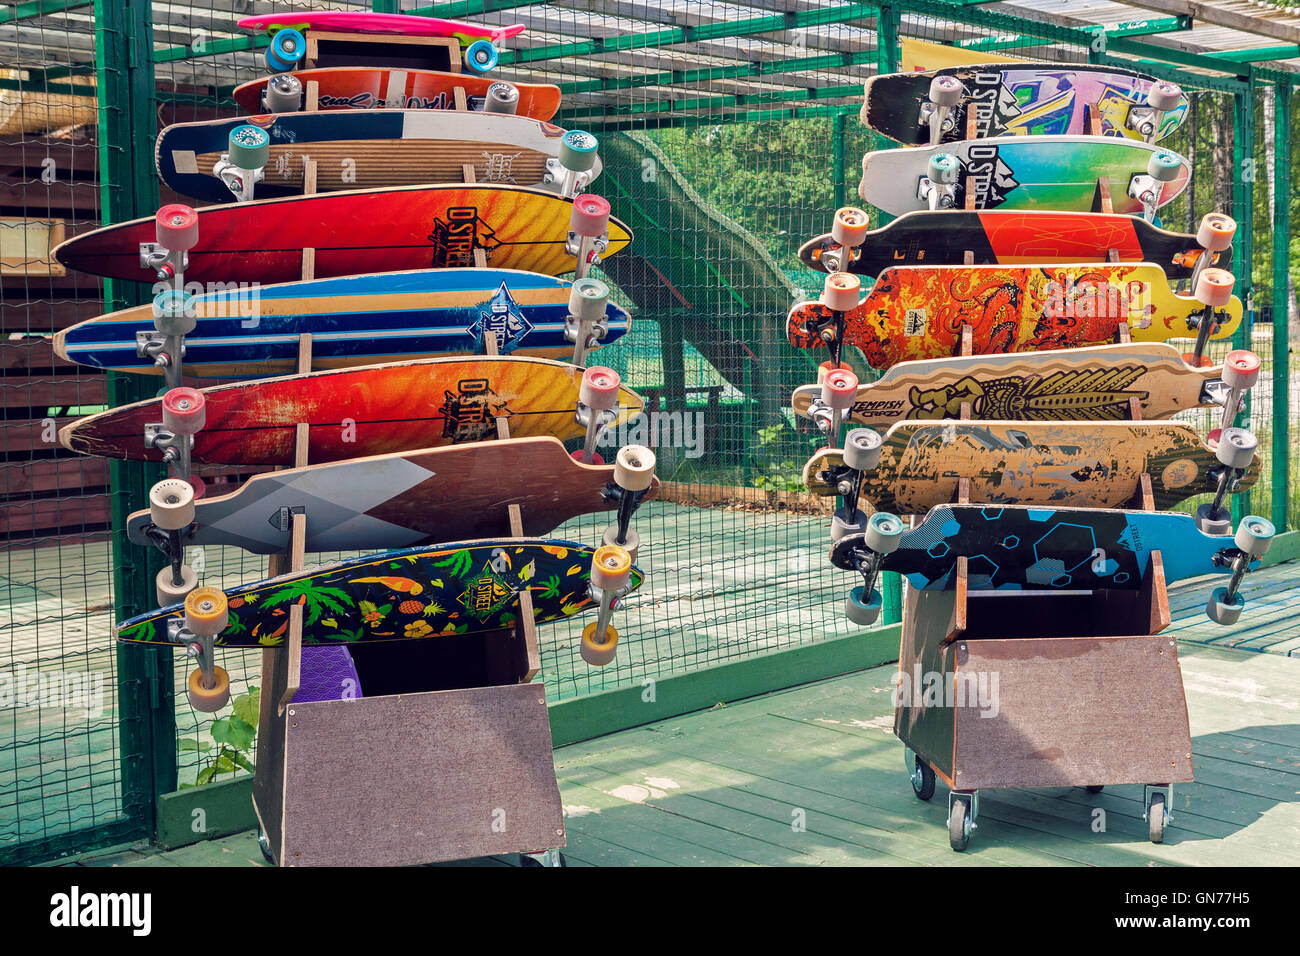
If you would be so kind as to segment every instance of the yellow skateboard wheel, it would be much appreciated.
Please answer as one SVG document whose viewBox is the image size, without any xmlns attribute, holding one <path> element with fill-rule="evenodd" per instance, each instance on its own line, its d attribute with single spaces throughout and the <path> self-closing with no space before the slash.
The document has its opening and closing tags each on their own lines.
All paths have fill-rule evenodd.
<svg viewBox="0 0 1300 956">
<path fill-rule="evenodd" d="M 184 607 L 186 628 L 199 637 L 219 635 L 228 622 L 228 602 L 223 590 L 211 587 L 200 587 L 190 592 L 185 598 Z"/>
<path fill-rule="evenodd" d="M 606 629 L 603 642 L 597 642 L 596 630 L 599 623 L 593 621 L 584 628 L 581 637 L 581 656 L 586 662 L 595 666 L 605 666 L 614 660 L 619 636 L 617 630 L 610 624 Z"/>
<path fill-rule="evenodd" d="M 230 696 L 230 685 L 228 673 L 218 665 L 214 669 L 213 687 L 204 687 L 202 670 L 197 668 L 190 673 L 187 683 L 188 696 L 192 707 L 201 713 L 212 713 L 218 711 L 228 703 Z"/>
<path fill-rule="evenodd" d="M 625 548 L 615 545 L 602 545 L 593 555 L 591 580 L 594 585 L 604 591 L 615 591 L 623 587 L 628 582 L 631 566 L 631 556 Z"/>
</svg>

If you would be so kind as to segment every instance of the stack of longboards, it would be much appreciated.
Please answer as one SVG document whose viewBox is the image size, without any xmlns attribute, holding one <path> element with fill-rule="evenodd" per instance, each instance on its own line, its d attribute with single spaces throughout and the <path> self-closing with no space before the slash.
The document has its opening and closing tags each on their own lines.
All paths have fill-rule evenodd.
<svg viewBox="0 0 1300 956">
<path fill-rule="evenodd" d="M 55 250 L 65 266 L 116 279 L 158 281 L 154 303 L 83 322 L 56 335 L 57 354 L 88 367 L 163 377 L 159 397 L 89 416 L 62 429 L 59 441 L 74 452 L 170 463 L 173 475 L 152 487 L 147 508 L 129 517 L 130 540 L 159 547 L 169 560 L 155 581 L 159 608 L 118 625 L 118 640 L 185 647 L 199 662 L 189 681 L 189 700 L 201 711 L 217 711 L 229 698 L 229 677 L 214 661 L 214 647 L 289 649 L 294 662 L 275 690 L 280 705 L 363 695 L 348 649 L 379 642 L 455 640 L 509 632 L 528 644 L 524 683 L 539 669 L 534 626 L 596 608 L 599 618 L 583 631 L 581 656 L 597 666 L 613 660 L 618 636 L 609 619 L 618 600 L 641 583 L 632 513 L 657 487 L 651 450 L 629 445 L 607 466 L 595 450 L 603 428 L 640 414 L 644 402 L 610 369 L 587 364 L 590 352 L 625 335 L 631 319 L 589 269 L 632 240 L 602 197 L 585 191 L 601 172 L 595 137 L 549 124 L 560 100 L 557 87 L 499 82 L 480 76 L 496 63 L 496 42 L 522 31 L 401 15 L 297 14 L 240 21 L 248 29 L 273 31 L 266 58 L 276 74 L 234 91 L 248 117 L 171 125 L 158 135 L 156 162 L 163 183 L 212 206 L 167 205 L 155 216 L 79 235 Z M 469 72 L 371 66 L 301 69 L 315 30 L 337 30 L 373 44 L 378 33 L 451 38 Z M 226 590 L 205 585 L 185 558 L 188 550 L 222 544 L 273 556 L 266 580 Z M 618 514 L 598 547 L 544 537 L 570 517 L 612 509 Z M 204 496 L 196 465 L 269 466 L 230 494 Z M 304 553 L 343 550 L 379 553 L 304 570 Z M 181 378 L 238 380 L 194 389 Z"/>
<path fill-rule="evenodd" d="M 789 312 L 788 336 L 795 346 L 829 350 L 817 383 L 794 391 L 794 411 L 815 421 L 829 440 L 803 470 L 810 492 L 840 498 L 831 527 L 831 563 L 864 577 L 847 599 L 848 618 L 872 624 L 881 612 L 878 572 L 897 571 L 910 585 L 903 623 L 902 671 L 924 662 L 951 684 L 997 641 L 975 641 L 974 619 L 1001 621 L 1001 636 L 1125 634 L 1111 608 L 1141 592 L 1162 608 L 1143 640 L 1168 622 L 1164 582 L 1217 571 L 1232 575 L 1207 603 L 1209 617 L 1230 626 L 1241 613 L 1240 578 L 1267 548 L 1274 529 L 1264 519 L 1248 515 L 1233 532 L 1226 499 L 1256 482 L 1255 438 L 1233 424 L 1260 362 L 1248 351 L 1231 351 L 1220 367 L 1205 358 L 1207 340 L 1232 336 L 1243 318 L 1228 270 L 1235 222 L 1221 213 L 1206 214 L 1196 235 L 1177 235 L 1155 225 L 1156 211 L 1183 191 L 1191 172 L 1186 160 L 1156 144 L 1186 116 L 1187 99 L 1176 85 L 1110 67 L 1000 63 L 873 77 L 866 85 L 861 118 L 872 131 L 906 145 L 865 154 L 859 196 L 895 219 L 872 231 L 863 209 L 839 209 L 831 232 L 803 245 L 804 264 L 828 273 L 820 301 L 799 303 Z M 936 769 L 951 788 L 949 827 L 953 849 L 963 850 L 973 827 L 979 786 L 1130 783 L 1129 772 L 1075 761 L 1076 754 L 1016 753 L 1023 725 L 996 744 L 1002 753 L 962 752 L 951 705 L 937 734 L 914 701 L 897 707 L 896 721 L 917 796 L 932 796 Z M 1190 779 L 1190 753 L 1145 792 L 1151 839 L 1162 838 L 1171 781 Z M 1222 406 L 1222 426 L 1204 439 L 1175 412 Z M 843 357 L 855 345 L 880 379 L 861 383 Z M 1214 494 L 1191 515 L 1167 511 L 1186 498 Z M 1194 340 L 1187 354 L 1168 339 Z"/>
</svg>

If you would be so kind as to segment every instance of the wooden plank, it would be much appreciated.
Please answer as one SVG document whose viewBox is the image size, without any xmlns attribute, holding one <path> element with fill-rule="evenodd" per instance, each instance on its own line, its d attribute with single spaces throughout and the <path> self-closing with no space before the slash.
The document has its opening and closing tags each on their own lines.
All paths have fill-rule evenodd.
<svg viewBox="0 0 1300 956">
<path fill-rule="evenodd" d="M 28 501 L 13 501 L 0 504 L 0 534 L 15 536 L 58 531 L 62 533 L 102 528 L 108 525 L 110 519 L 107 493 L 96 493 L 72 498 L 37 499 Z"/>
<path fill-rule="evenodd" d="M 0 421 L 0 454 L 21 459 L 31 452 L 52 452 L 59 448 L 57 441 L 57 430 L 76 419 L 72 417 L 55 417 L 55 418 L 7 422 Z"/>
<path fill-rule="evenodd" d="M 68 370 L 83 368 L 54 355 L 52 343 L 49 339 L 35 337 L 19 341 L 6 340 L 0 342 L 0 369 L 6 370 L 31 369 L 53 369 Z"/>
<path fill-rule="evenodd" d="M 45 375 L 28 378 L 15 375 L 6 375 L 0 383 L 0 408 L 28 408 L 39 409 L 57 407 L 107 404 L 106 378 L 102 375 L 91 373 L 86 375 L 60 376 Z"/>
<path fill-rule="evenodd" d="M 100 291 L 98 280 L 76 272 L 77 285 L 61 290 L 48 290 L 48 298 L 36 298 L 44 287 L 34 287 L 29 283 L 19 290 L 6 285 L 0 298 L 0 333 L 49 333 L 95 317 L 104 312 L 103 302 L 99 299 Z"/>
<path fill-rule="evenodd" d="M 78 494 L 88 490 L 106 488 L 108 484 L 108 461 L 97 458 L 69 457 L 0 464 L 0 497 L 9 499 L 37 492 L 61 491 L 67 494 Z"/>
</svg>

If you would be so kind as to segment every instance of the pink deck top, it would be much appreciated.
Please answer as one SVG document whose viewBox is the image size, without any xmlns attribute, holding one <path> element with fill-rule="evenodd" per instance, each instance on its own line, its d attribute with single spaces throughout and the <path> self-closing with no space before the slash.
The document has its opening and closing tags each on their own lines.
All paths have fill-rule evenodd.
<svg viewBox="0 0 1300 956">
<path fill-rule="evenodd" d="M 273 28 L 290 27 L 301 29 L 318 29 L 350 32 L 399 34 L 413 36 L 442 36 L 470 39 L 488 39 L 494 42 L 517 35 L 525 29 L 524 24 L 496 27 L 451 20 L 399 14 L 386 14 L 359 12 L 330 12 L 290 11 L 282 14 L 271 14 L 240 19 L 237 25 L 241 28 L 256 31 L 268 31 Z"/>
</svg>

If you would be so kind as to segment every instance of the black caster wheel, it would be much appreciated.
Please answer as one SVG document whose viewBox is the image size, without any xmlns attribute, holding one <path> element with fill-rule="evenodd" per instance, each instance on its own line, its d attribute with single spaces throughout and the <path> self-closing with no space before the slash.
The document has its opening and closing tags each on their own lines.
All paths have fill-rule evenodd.
<svg viewBox="0 0 1300 956">
<path fill-rule="evenodd" d="M 1147 813 L 1150 843 L 1158 844 L 1163 843 L 1166 818 L 1165 798 L 1163 793 L 1157 793 L 1152 795 L 1151 801 Z"/>
<path fill-rule="evenodd" d="M 520 866 L 526 868 L 567 867 L 567 861 L 563 853 L 559 851 L 554 851 L 544 855 L 550 858 L 550 862 L 545 862 L 537 856 L 525 854 L 520 854 Z"/>
<path fill-rule="evenodd" d="M 268 840 L 263 830 L 259 826 L 257 841 L 260 850 L 267 863 L 273 866 L 277 865 Z"/>
<path fill-rule="evenodd" d="M 969 813 L 969 807 L 966 801 L 958 799 L 954 799 L 950 808 L 948 823 L 950 846 L 955 852 L 963 852 L 967 847 L 969 843 L 971 824 Z"/>
<path fill-rule="evenodd" d="M 913 756 L 914 764 L 910 776 L 912 787 L 917 798 L 924 801 L 930 800 L 935 793 L 936 777 L 932 768 L 918 756 Z"/>
</svg>

